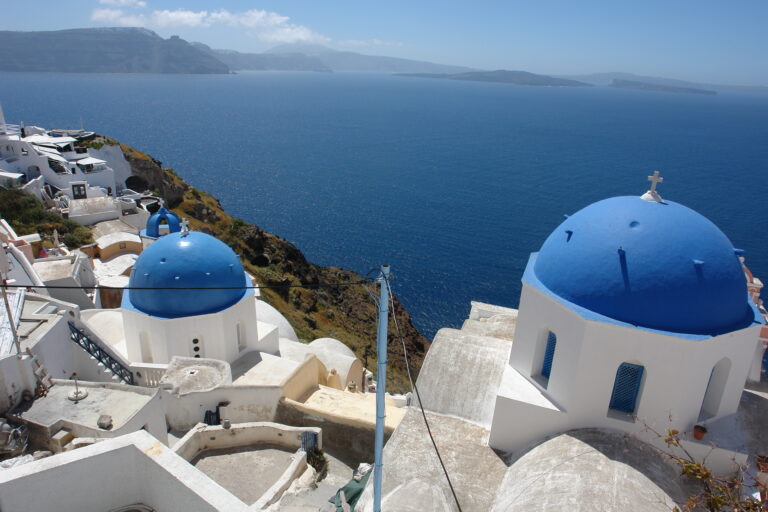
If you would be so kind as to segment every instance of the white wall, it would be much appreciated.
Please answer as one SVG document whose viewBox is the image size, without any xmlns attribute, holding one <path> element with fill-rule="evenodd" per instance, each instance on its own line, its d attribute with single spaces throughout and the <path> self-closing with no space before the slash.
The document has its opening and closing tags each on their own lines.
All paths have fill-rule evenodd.
<svg viewBox="0 0 768 512">
<path fill-rule="evenodd" d="M 229 419 L 234 423 L 240 423 L 258 421 L 274 421 L 278 402 L 282 396 L 282 389 L 278 386 L 224 386 L 205 392 L 194 392 L 184 395 L 175 395 L 163 390 L 166 397 L 164 401 L 166 409 L 166 419 L 170 429 L 185 431 L 202 421 L 207 410 L 213 411 L 221 402 L 230 404 L 220 409 L 222 419 Z"/>
<path fill-rule="evenodd" d="M 515 396 L 534 396 L 539 393 L 554 405 L 555 409 L 538 407 L 528 399 L 512 399 L 500 392 L 494 412 L 490 443 L 495 448 L 513 451 L 544 436 L 575 428 L 600 427 L 636 433 L 649 425 L 662 432 L 669 428 L 687 431 L 705 419 L 699 417 L 712 370 L 724 357 L 730 361 L 730 369 L 712 380 L 712 388 L 720 387 L 721 400 L 708 396 L 709 409 L 716 412 L 714 419 L 736 412 L 754 354 L 759 325 L 719 336 L 695 340 L 613 324 L 587 320 L 524 283 L 516 332 L 510 355 L 510 371 L 515 371 L 526 380 L 515 384 L 520 389 L 530 386 L 524 393 L 517 392 Z M 637 402 L 636 419 L 617 411 L 609 411 L 609 404 L 618 367 L 624 362 L 642 365 L 645 369 Z M 557 334 L 557 343 L 549 381 L 539 377 L 549 329 Z"/>
<path fill-rule="evenodd" d="M 197 354 L 202 358 L 217 359 L 231 363 L 247 350 L 254 349 L 272 353 L 277 352 L 260 347 L 253 295 L 247 295 L 237 303 L 224 311 L 212 314 L 170 319 L 158 318 L 135 311 L 123 309 L 123 316 L 127 356 L 132 361 L 160 363 L 169 363 L 173 356 L 193 357 Z M 152 354 L 151 362 L 141 350 L 141 336 L 144 332 L 151 347 Z M 245 339 L 245 347 L 242 351 L 238 349 L 238 339 L 237 326 L 239 322 L 242 326 Z M 194 346 L 201 346 L 201 351 L 194 352 Z M 193 345 L 193 339 L 199 339 L 198 345 Z M 184 300 L 195 300 L 193 296 Z"/>
<path fill-rule="evenodd" d="M 106 441 L 0 472 L 0 509 L 7 511 L 37 511 L 56 510 L 62 512 L 103 512 L 119 507 L 137 503 L 143 503 L 157 510 L 196 512 L 230 511 L 235 512 L 246 510 L 246 505 L 145 432 L 140 431 L 117 439 Z"/>
</svg>

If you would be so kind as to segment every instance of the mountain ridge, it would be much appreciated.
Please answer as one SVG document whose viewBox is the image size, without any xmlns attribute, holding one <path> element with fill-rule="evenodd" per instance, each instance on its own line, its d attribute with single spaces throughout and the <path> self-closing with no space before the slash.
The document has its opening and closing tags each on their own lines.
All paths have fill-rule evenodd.
<svg viewBox="0 0 768 512">
<path fill-rule="evenodd" d="M 28 32 L 16 31 L 0 31 L 0 71 L 103 73 L 165 73 L 226 74 L 231 71 L 225 64 L 194 47 L 184 40 L 175 36 L 165 39 L 153 32 L 142 28 L 109 27 L 105 28 Z"/>
</svg>

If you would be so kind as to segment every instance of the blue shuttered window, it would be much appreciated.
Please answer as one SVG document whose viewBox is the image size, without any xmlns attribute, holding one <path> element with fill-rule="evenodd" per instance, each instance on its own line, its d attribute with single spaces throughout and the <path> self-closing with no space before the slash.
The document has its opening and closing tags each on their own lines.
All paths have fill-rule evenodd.
<svg viewBox="0 0 768 512">
<path fill-rule="evenodd" d="M 542 377 L 549 379 L 551 372 L 552 364 L 554 356 L 556 345 L 557 338 L 555 334 L 551 331 L 548 333 L 548 337 L 541 372 Z"/>
<path fill-rule="evenodd" d="M 644 370 L 643 366 L 627 363 L 622 363 L 617 371 L 609 408 L 615 410 L 631 414 L 635 412 L 641 383 Z"/>
</svg>

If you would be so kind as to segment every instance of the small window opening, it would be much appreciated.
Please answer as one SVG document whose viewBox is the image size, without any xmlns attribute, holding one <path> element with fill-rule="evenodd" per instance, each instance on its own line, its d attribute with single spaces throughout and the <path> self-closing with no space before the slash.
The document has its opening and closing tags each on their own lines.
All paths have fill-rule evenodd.
<svg viewBox="0 0 768 512">
<path fill-rule="evenodd" d="M 637 402 L 644 371 L 644 367 L 640 365 L 627 363 L 622 363 L 617 370 L 616 376 L 609 406 L 609 409 L 629 414 L 634 414 L 637 408 Z"/>
</svg>

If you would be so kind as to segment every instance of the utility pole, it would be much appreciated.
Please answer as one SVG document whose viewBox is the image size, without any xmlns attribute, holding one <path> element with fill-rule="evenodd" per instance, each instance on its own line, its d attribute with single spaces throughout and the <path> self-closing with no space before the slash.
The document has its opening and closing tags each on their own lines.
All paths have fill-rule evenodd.
<svg viewBox="0 0 768 512">
<path fill-rule="evenodd" d="M 2 278 L 2 295 L 5 306 L 8 321 L 12 334 L 18 357 L 22 357 L 21 349 L 18 336 L 10 305 L 7 294 L 7 281 L 10 270 L 10 265 L 6 251 L 6 247 L 0 245 L 0 274 Z"/>
<path fill-rule="evenodd" d="M 374 474 L 374 507 L 373 512 L 381 512 L 382 462 L 384 438 L 385 406 L 386 370 L 387 358 L 387 346 L 389 303 L 389 294 L 388 279 L 390 271 L 389 265 L 382 265 L 380 274 L 376 280 L 380 286 L 380 296 L 378 306 L 377 361 L 376 412 L 375 447 Z"/>
</svg>

